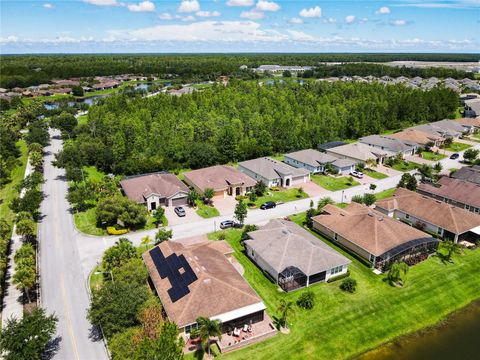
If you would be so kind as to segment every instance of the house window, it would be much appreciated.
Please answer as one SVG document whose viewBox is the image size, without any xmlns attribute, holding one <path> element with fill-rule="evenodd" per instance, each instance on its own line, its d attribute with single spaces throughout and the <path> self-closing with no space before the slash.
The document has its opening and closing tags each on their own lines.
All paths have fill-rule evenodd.
<svg viewBox="0 0 480 360">
<path fill-rule="evenodd" d="M 335 267 L 330 270 L 330 274 L 333 275 L 338 273 L 342 271 L 343 270 L 343 266 L 338 266 L 336 267 Z"/>
<path fill-rule="evenodd" d="M 372 254 L 370 254 L 369 259 L 369 261 L 373 263 L 374 261 L 375 263 L 375 256 Z"/>
<path fill-rule="evenodd" d="M 407 219 L 411 218 L 410 217 L 409 214 L 406 214 L 405 217 Z"/>
<path fill-rule="evenodd" d="M 255 254 L 253 250 L 251 250 L 251 256 L 254 257 L 255 257 Z"/>
<path fill-rule="evenodd" d="M 441 230 L 443 229 L 439 227 L 438 229 L 437 227 L 437 232 L 440 236 L 441 235 L 443 230 Z"/>
</svg>

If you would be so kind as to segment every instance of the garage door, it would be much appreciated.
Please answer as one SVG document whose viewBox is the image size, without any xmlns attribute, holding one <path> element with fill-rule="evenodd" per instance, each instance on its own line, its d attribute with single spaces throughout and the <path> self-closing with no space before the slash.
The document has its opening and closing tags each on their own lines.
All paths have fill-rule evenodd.
<svg viewBox="0 0 480 360">
<path fill-rule="evenodd" d="M 306 182 L 305 181 L 305 177 L 303 176 L 299 176 L 301 177 L 293 177 L 292 180 L 292 184 L 298 184 Z"/>
<path fill-rule="evenodd" d="M 184 198 L 177 198 L 172 200 L 172 206 L 176 206 L 185 205 L 187 204 L 187 197 L 182 197 Z"/>
</svg>

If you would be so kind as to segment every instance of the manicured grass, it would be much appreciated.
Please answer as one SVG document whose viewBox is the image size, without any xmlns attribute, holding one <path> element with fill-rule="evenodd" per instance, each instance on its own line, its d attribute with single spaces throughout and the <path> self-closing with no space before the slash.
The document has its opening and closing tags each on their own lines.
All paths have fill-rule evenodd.
<svg viewBox="0 0 480 360">
<path fill-rule="evenodd" d="M 100 181 L 104 178 L 106 174 L 104 172 L 100 171 L 94 166 L 85 166 L 84 168 L 83 166 L 84 176 L 87 178 L 95 182 L 99 182 Z"/>
<path fill-rule="evenodd" d="M 388 177 L 387 175 L 377 171 L 370 169 L 365 169 L 361 171 L 366 175 L 375 179 L 376 179 L 380 180 Z"/>
<path fill-rule="evenodd" d="M 444 148 L 445 150 L 453 152 L 459 152 L 467 149 L 473 146 L 470 146 L 472 145 L 457 142 L 453 142 L 450 146 Z"/>
<path fill-rule="evenodd" d="M 22 180 L 24 177 L 26 165 L 27 163 L 28 151 L 26 143 L 24 140 L 19 140 L 16 144 L 21 152 L 21 156 L 17 160 L 17 166 L 13 168 L 10 174 L 10 182 L 4 185 L 0 190 L 0 217 L 8 222 L 12 227 L 15 218 L 15 214 L 9 207 L 10 202 L 17 197 L 19 193 L 15 188 Z"/>
<path fill-rule="evenodd" d="M 311 180 L 318 185 L 328 190 L 332 191 L 336 191 L 346 189 L 355 186 L 360 185 L 360 183 L 352 179 L 352 180 L 348 177 L 337 177 L 322 175 L 311 175 Z"/>
<path fill-rule="evenodd" d="M 398 171 L 406 172 L 409 171 L 416 169 L 422 165 L 419 164 L 414 162 L 402 161 L 392 166 L 392 168 Z"/>
<path fill-rule="evenodd" d="M 88 119 L 88 115 L 82 115 L 77 118 L 77 120 L 79 125 L 82 125 L 87 123 Z"/>
<path fill-rule="evenodd" d="M 196 213 L 203 218 L 209 218 L 216 217 L 220 215 L 219 211 L 213 206 L 209 206 L 205 204 L 201 200 L 197 200 L 196 202 L 197 208 Z"/>
<path fill-rule="evenodd" d="M 376 275 L 366 266 L 327 240 L 319 238 L 349 258 L 352 262 L 349 267 L 352 278 L 358 281 L 358 291 L 354 294 L 343 293 L 339 288 L 340 282 L 314 284 L 308 290 L 313 291 L 316 297 L 315 306 L 312 310 L 303 310 L 294 305 L 295 311 L 288 319 L 288 325 L 291 331 L 289 335 L 280 334 L 263 342 L 220 356 L 227 359 L 341 359 L 352 358 L 397 337 L 437 323 L 451 312 L 464 306 L 480 296 L 480 287 L 478 287 L 478 271 L 480 271 L 480 250 L 468 250 L 462 255 L 455 255 L 453 264 L 444 264 L 436 256 L 410 268 L 404 288 L 393 287 L 384 282 L 384 275 Z M 281 299 L 295 302 L 305 289 L 299 290 L 288 294 L 278 291 L 278 286 L 270 282 L 256 266 L 245 255 L 240 241 L 240 230 L 228 230 L 226 239 L 235 251 L 234 255 L 244 268 L 244 276 L 264 301 L 271 316 L 278 316 L 277 310 Z M 298 215 L 291 217 L 298 222 L 303 221 L 304 216 Z"/>
<path fill-rule="evenodd" d="M 264 203 L 268 201 L 279 202 L 288 202 L 305 198 L 309 197 L 305 192 L 301 193 L 299 191 L 296 187 L 291 189 L 280 191 L 275 191 L 269 190 L 270 195 L 265 195 L 260 197 L 255 201 L 256 207 L 260 207 Z"/>
<path fill-rule="evenodd" d="M 422 155 L 422 158 L 427 160 L 434 161 L 438 161 L 443 159 L 446 158 L 446 155 L 434 153 L 435 152 L 423 151 L 421 155 Z"/>
<path fill-rule="evenodd" d="M 375 196 L 377 200 L 381 200 L 392 196 L 396 189 L 397 188 L 391 188 L 393 189 L 388 189 L 381 192 L 375 194 Z"/>
</svg>

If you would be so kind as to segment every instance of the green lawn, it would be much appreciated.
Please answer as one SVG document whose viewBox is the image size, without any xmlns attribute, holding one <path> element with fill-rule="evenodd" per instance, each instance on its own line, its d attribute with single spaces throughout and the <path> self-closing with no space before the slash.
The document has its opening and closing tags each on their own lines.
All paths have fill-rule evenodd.
<svg viewBox="0 0 480 360">
<path fill-rule="evenodd" d="M 213 206 L 209 206 L 204 204 L 202 200 L 197 200 L 196 202 L 197 208 L 196 212 L 200 217 L 205 218 L 209 218 L 216 217 L 220 215 L 219 211 Z"/>
<path fill-rule="evenodd" d="M 86 124 L 88 120 L 88 115 L 82 115 L 77 118 L 77 120 L 79 125 Z"/>
<path fill-rule="evenodd" d="M 17 161 L 17 166 L 11 171 L 10 178 L 10 182 L 4 185 L 4 187 L 0 189 L 0 217 L 8 222 L 12 226 L 15 218 L 15 214 L 13 212 L 9 207 L 9 205 L 13 199 L 17 197 L 19 193 L 15 188 L 22 180 L 24 176 L 27 162 L 28 152 L 27 146 L 25 140 L 19 140 L 16 144 L 21 151 L 21 155 Z"/>
<path fill-rule="evenodd" d="M 464 306 L 480 296 L 480 288 L 478 284 L 478 273 L 480 269 L 480 250 L 467 250 L 463 256 L 455 255 L 453 264 L 443 264 L 438 257 L 433 257 L 411 268 L 408 274 L 404 288 L 392 287 L 383 281 L 384 275 L 375 275 L 370 269 L 330 242 L 319 238 L 352 260 L 350 267 L 351 277 L 358 281 L 358 291 L 354 294 L 343 293 L 339 288 L 339 282 L 316 284 L 309 288 L 316 296 L 316 307 L 311 310 L 303 310 L 295 306 L 295 311 L 288 320 L 291 331 L 289 335 L 280 334 L 263 342 L 220 356 L 227 359 L 342 359 L 351 358 L 402 335 L 413 332 L 441 321 L 451 312 Z M 278 315 L 277 308 L 281 299 L 295 301 L 305 290 L 296 291 L 288 294 L 278 291 L 278 287 L 267 279 L 263 274 L 242 252 L 239 230 L 228 230 L 226 239 L 234 249 L 234 255 L 242 265 L 245 271 L 244 276 L 265 302 L 268 313 L 272 316 Z M 291 218 L 300 223 L 305 216 L 297 215 Z"/>
<path fill-rule="evenodd" d="M 398 171 L 406 172 L 409 171 L 416 169 L 422 165 L 419 164 L 414 162 L 402 161 L 392 166 L 392 168 Z"/>
<path fill-rule="evenodd" d="M 375 179 L 376 179 L 380 180 L 388 177 L 387 175 L 377 171 L 370 169 L 365 169 L 361 171 L 366 175 Z"/>
<path fill-rule="evenodd" d="M 83 167 L 84 175 L 85 177 L 95 182 L 99 182 L 100 181 L 104 178 L 106 174 L 104 172 L 100 171 L 94 166 L 85 166 Z"/>
<path fill-rule="evenodd" d="M 346 189 L 355 186 L 360 185 L 358 181 L 352 180 L 351 182 L 349 177 L 336 177 L 323 175 L 319 175 L 315 174 L 316 175 L 311 175 L 311 180 L 318 185 L 328 190 L 332 191 L 336 191 Z"/>
<path fill-rule="evenodd" d="M 268 201 L 279 202 L 288 202 L 305 198 L 309 195 L 304 192 L 300 194 L 298 188 L 293 188 L 281 191 L 273 191 L 269 190 L 270 195 L 265 195 L 258 198 L 255 202 L 256 206 L 258 207 L 264 203 Z"/>
<path fill-rule="evenodd" d="M 473 146 L 470 146 L 472 145 L 462 143 L 454 142 L 449 146 L 444 148 L 445 150 L 453 152 L 459 152 L 467 149 Z"/>
<path fill-rule="evenodd" d="M 397 188 L 391 188 L 375 194 L 375 196 L 377 200 L 381 200 L 392 196 L 396 189 Z"/>
<path fill-rule="evenodd" d="M 441 154 L 437 154 L 433 152 L 427 151 L 423 151 L 422 154 L 422 158 L 427 160 L 434 161 L 438 161 L 443 159 L 447 157 L 446 155 Z"/>
</svg>

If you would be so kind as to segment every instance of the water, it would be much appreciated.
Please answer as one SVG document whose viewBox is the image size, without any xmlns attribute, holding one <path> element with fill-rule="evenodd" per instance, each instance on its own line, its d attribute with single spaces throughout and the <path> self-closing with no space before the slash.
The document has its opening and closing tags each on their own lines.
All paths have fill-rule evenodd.
<svg viewBox="0 0 480 360">
<path fill-rule="evenodd" d="M 82 104 L 82 103 L 86 104 L 90 106 L 94 104 L 100 99 L 105 97 L 107 95 L 95 95 L 97 96 L 93 96 L 85 98 L 81 98 L 74 100 L 66 101 L 68 102 L 62 101 L 46 102 L 44 103 L 44 107 L 48 110 L 52 110 L 57 109 L 63 105 L 64 104 L 65 104 L 69 107 L 73 107 L 77 104 Z"/>
<path fill-rule="evenodd" d="M 433 360 L 480 359 L 480 299 L 462 310 L 452 315 L 443 323 L 437 326 L 400 339 L 396 342 L 380 347 L 359 357 L 358 360 Z"/>
</svg>

